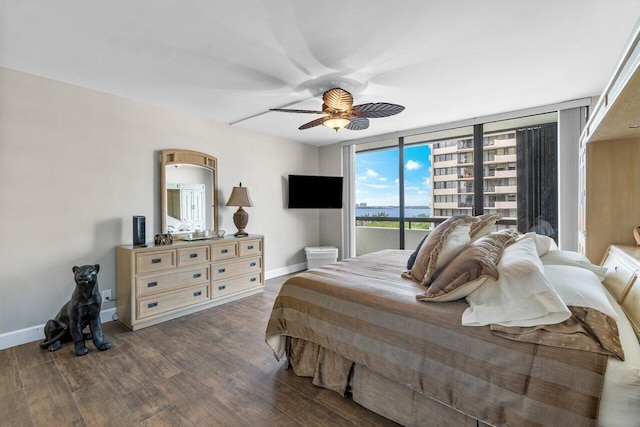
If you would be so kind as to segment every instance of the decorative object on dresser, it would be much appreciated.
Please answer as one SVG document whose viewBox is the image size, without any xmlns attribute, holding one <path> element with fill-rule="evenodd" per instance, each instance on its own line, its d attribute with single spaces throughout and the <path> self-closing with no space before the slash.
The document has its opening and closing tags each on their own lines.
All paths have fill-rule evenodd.
<svg viewBox="0 0 640 427">
<path fill-rule="evenodd" d="M 151 246 L 144 248 L 127 245 L 117 247 L 117 311 L 120 321 L 130 329 L 135 330 L 261 292 L 264 284 L 263 237 L 259 235 L 250 235 L 242 238 L 231 237 L 205 240 L 175 240 L 171 246 Z"/>
<path fill-rule="evenodd" d="M 164 234 L 156 234 L 155 237 L 154 241 L 156 245 L 168 245 L 173 243 L 173 238 L 172 234 L 168 233 Z"/>
<path fill-rule="evenodd" d="M 54 319 L 49 320 L 44 327 L 45 338 L 40 344 L 40 348 L 52 351 L 58 350 L 63 342 L 73 341 L 75 346 L 75 352 L 77 356 L 85 355 L 89 351 L 84 341 L 91 338 L 97 349 L 102 351 L 107 350 L 111 347 L 110 343 L 104 341 L 100 319 L 101 301 L 97 279 L 100 265 L 92 265 L 74 266 L 72 270 L 74 274 L 75 288 L 70 299 L 60 310 Z M 83 332 L 88 326 L 91 332 L 87 334 Z"/>
<path fill-rule="evenodd" d="M 249 235 L 244 231 L 248 223 L 249 215 L 242 207 L 252 207 L 253 205 L 249 196 L 248 189 L 242 186 L 241 182 L 238 187 L 234 187 L 226 206 L 237 206 L 238 210 L 234 214 L 233 218 L 234 224 L 238 230 L 233 236 L 239 237 Z"/>
<path fill-rule="evenodd" d="M 132 230 L 133 238 L 133 246 L 141 246 L 145 245 L 146 241 L 146 224 L 145 226 L 146 221 L 145 216 L 133 216 L 132 222 L 133 226 L 133 232 Z"/>
<path fill-rule="evenodd" d="M 634 229 L 633 234 L 637 245 L 640 246 L 640 226 L 636 226 Z"/>
</svg>

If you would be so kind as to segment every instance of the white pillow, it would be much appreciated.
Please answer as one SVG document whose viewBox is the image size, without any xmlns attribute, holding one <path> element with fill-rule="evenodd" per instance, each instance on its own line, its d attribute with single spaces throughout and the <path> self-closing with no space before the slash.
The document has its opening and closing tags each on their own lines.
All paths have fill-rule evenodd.
<svg viewBox="0 0 640 427">
<path fill-rule="evenodd" d="M 608 268 L 592 264 L 587 257 L 577 252 L 560 250 L 550 250 L 540 258 L 544 265 L 565 265 L 579 267 L 589 270 L 596 274 L 600 281 L 604 280 Z"/>
<path fill-rule="evenodd" d="M 519 240 L 524 239 L 530 238 L 535 242 L 537 254 L 540 257 L 546 254 L 550 250 L 557 250 L 558 246 L 553 239 L 547 236 L 535 233 L 536 232 L 529 232 L 522 235 Z"/>
<path fill-rule="evenodd" d="M 554 324 L 562 322 L 570 317 L 571 313 L 556 292 L 544 274 L 543 266 L 538 256 L 534 239 L 526 238 L 518 241 L 505 249 L 502 258 L 498 264 L 499 276 L 498 280 L 489 278 L 484 284 L 466 297 L 470 307 L 465 310 L 462 317 L 462 324 L 468 326 L 482 326 L 490 324 L 497 324 L 509 327 L 514 326 L 527 327 L 542 324 Z"/>
<path fill-rule="evenodd" d="M 560 297 L 567 306 L 573 306 L 593 308 L 617 320 L 618 316 L 615 310 L 608 300 L 604 286 L 596 274 L 586 269 L 574 266 L 564 265 L 544 265 L 545 274 Z"/>
</svg>

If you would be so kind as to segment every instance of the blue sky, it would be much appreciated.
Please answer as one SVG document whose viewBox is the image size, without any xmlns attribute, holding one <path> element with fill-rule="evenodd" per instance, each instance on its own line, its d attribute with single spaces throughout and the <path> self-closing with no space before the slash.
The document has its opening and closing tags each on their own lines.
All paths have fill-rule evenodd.
<svg viewBox="0 0 640 427">
<path fill-rule="evenodd" d="M 358 153 L 356 155 L 356 203 L 365 203 L 369 206 L 399 206 L 398 190 L 399 186 L 398 179 L 398 149 L 387 149 Z M 429 159 L 431 147 L 427 144 L 405 147 L 404 162 L 405 186 L 405 206 L 421 206 L 430 205 L 431 189 L 431 183 L 430 170 L 431 164 Z"/>
</svg>

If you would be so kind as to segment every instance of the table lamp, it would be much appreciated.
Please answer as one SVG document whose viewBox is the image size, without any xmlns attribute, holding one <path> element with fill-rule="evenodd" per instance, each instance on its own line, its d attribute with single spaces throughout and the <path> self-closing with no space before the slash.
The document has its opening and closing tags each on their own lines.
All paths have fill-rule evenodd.
<svg viewBox="0 0 640 427">
<path fill-rule="evenodd" d="M 234 223 L 238 231 L 234 236 L 239 237 L 249 235 L 244 230 L 248 223 L 249 214 L 243 209 L 243 206 L 248 207 L 252 207 L 253 205 L 248 193 L 248 189 L 240 183 L 238 187 L 234 187 L 226 206 L 238 206 L 238 210 L 234 213 L 233 218 Z"/>
</svg>

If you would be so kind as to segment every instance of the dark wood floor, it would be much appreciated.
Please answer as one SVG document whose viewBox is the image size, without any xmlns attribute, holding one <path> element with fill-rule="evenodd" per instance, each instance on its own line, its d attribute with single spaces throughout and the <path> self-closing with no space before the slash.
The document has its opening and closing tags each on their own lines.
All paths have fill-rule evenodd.
<svg viewBox="0 0 640 427">
<path fill-rule="evenodd" d="M 264 332 L 272 304 L 284 278 L 268 280 L 263 293 L 135 332 L 130 331 L 117 322 L 104 324 L 105 337 L 113 344 L 110 350 L 100 353 L 89 342 L 90 354 L 76 358 L 71 342 L 66 344 L 57 352 L 42 351 L 35 342 L 0 351 L 0 426 L 124 426 L 139 425 L 162 426 L 364 426 L 395 425 L 334 392 L 313 386 L 310 380 L 296 377 L 290 370 L 285 370 L 285 362 L 277 362 L 264 340 Z"/>
</svg>

